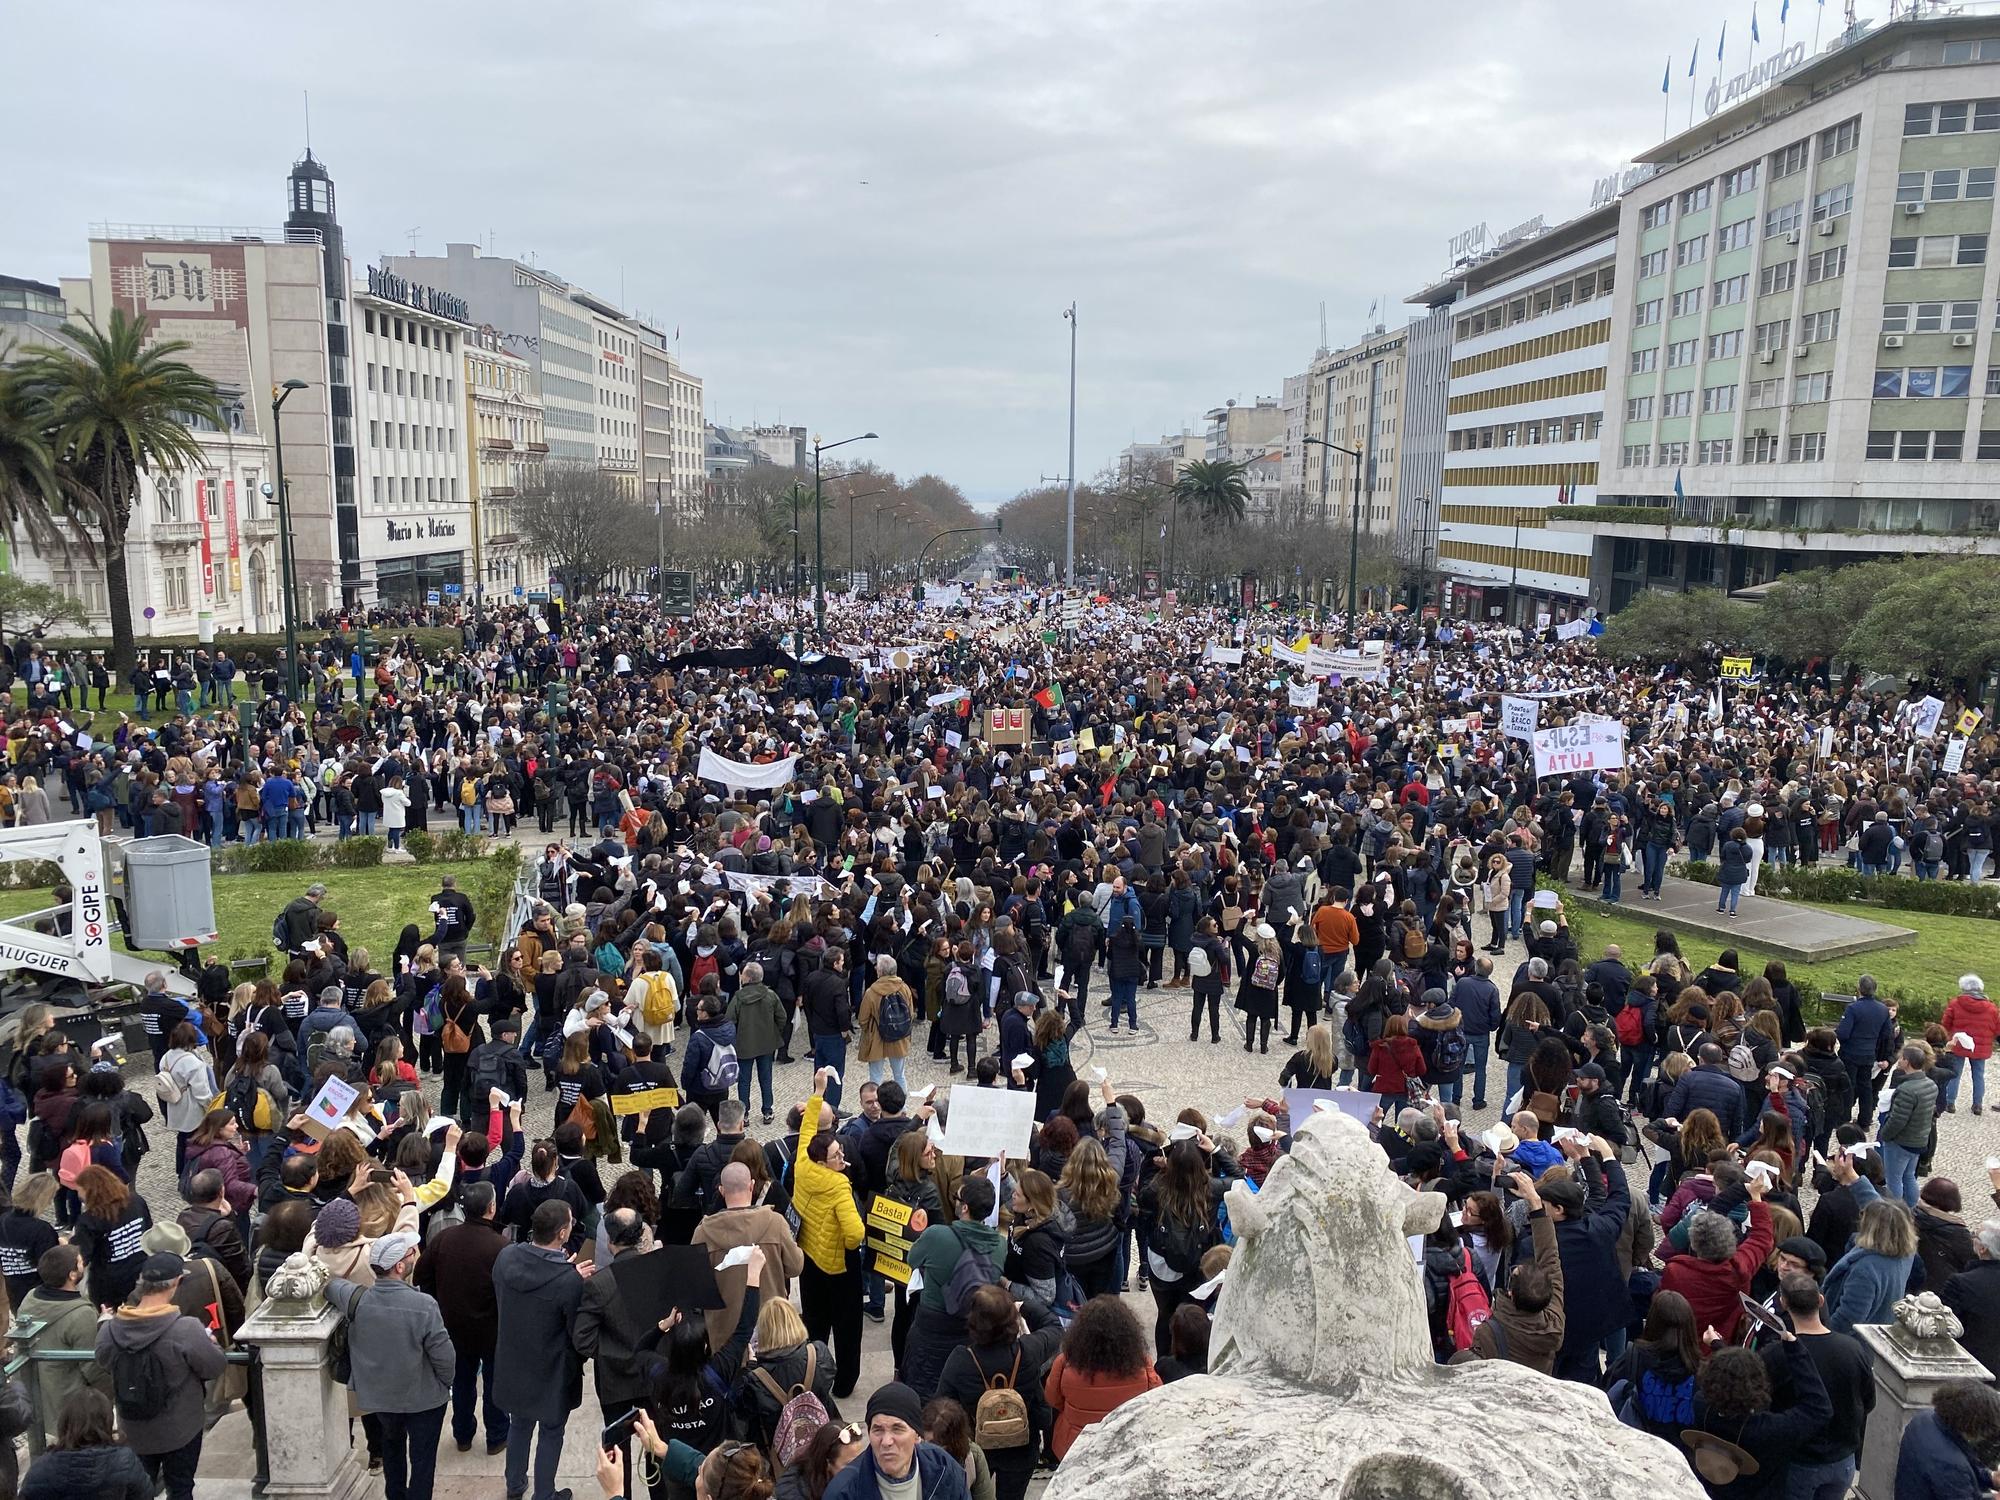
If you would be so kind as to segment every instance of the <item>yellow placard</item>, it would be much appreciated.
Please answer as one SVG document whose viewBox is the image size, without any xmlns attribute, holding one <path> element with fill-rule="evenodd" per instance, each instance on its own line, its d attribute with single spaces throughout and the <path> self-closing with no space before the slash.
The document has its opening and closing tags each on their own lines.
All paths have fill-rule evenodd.
<svg viewBox="0 0 2000 1500">
<path fill-rule="evenodd" d="M 873 1269 L 878 1273 L 897 1283 L 907 1285 L 913 1272 L 906 1262 L 893 1259 L 886 1255 L 877 1253 Z"/>
<path fill-rule="evenodd" d="M 1982 721 L 1984 716 L 1983 711 L 1975 708 L 1968 708 L 1959 717 L 1956 724 L 1957 731 L 1961 734 L 1971 735 Z"/>
<path fill-rule="evenodd" d="M 1097 744 L 1094 729 L 1090 727 L 1086 727 L 1080 731 L 1077 740 L 1078 748 L 1083 751 L 1089 751 L 1097 748 Z"/>
<path fill-rule="evenodd" d="M 632 1116 L 646 1114 L 658 1109 L 677 1110 L 681 1101 L 680 1091 L 674 1088 L 662 1086 L 638 1092 L 612 1095 L 611 1102 L 613 1116 Z"/>
<path fill-rule="evenodd" d="M 1744 680 L 1752 676 L 1753 658 L 1724 656 L 1721 663 L 1721 676 L 1726 679 Z"/>
<path fill-rule="evenodd" d="M 914 1236 L 910 1226 L 915 1211 L 913 1207 L 877 1193 L 868 1201 L 865 1223 L 867 1232 L 865 1246 L 874 1252 L 874 1270 L 899 1283 L 907 1283 L 910 1275 L 908 1256 Z"/>
</svg>

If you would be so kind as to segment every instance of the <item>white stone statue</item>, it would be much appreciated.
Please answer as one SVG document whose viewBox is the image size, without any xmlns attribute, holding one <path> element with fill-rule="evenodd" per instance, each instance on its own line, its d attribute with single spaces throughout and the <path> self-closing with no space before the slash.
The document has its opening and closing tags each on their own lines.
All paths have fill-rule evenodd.
<svg viewBox="0 0 2000 1500">
<path fill-rule="evenodd" d="M 293 1252 L 270 1276 L 266 1286 L 267 1298 L 271 1303 L 291 1305 L 284 1310 L 303 1316 L 317 1310 L 332 1275 L 325 1265 L 301 1252 Z"/>
<path fill-rule="evenodd" d="M 1364 1126 L 1330 1111 L 1297 1124 L 1290 1153 L 1279 1158 L 1258 1194 L 1238 1185 L 1227 1202 L 1237 1241 L 1215 1316 L 1210 1375 L 1185 1378 L 1126 1404 L 1078 1438 L 1046 1491 L 1046 1500 L 1211 1500 L 1217 1496 L 1325 1496 L 1332 1500 L 1706 1500 L 1679 1449 L 1618 1422 L 1602 1392 L 1499 1360 L 1440 1366 L 1434 1360 L 1422 1284 L 1406 1238 L 1436 1228 L 1445 1206 L 1441 1194 L 1418 1194 L 1397 1178 Z"/>
<path fill-rule="evenodd" d="M 1954 1311 L 1934 1292 L 1927 1291 L 1903 1297 L 1891 1309 L 1899 1326 L 1910 1338 L 1915 1340 L 1958 1339 L 1964 1332 L 1964 1326 Z"/>
</svg>

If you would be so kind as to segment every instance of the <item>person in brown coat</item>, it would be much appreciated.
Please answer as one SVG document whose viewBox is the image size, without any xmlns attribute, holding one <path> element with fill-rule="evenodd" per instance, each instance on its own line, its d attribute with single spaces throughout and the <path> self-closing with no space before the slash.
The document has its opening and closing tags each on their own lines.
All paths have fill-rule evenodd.
<svg viewBox="0 0 2000 1500">
<path fill-rule="evenodd" d="M 1511 1179 L 1516 1193 L 1528 1207 L 1528 1222 L 1534 1250 L 1533 1262 L 1515 1266 L 1504 1289 L 1495 1290 L 1490 1318 L 1476 1332 L 1469 1356 L 1480 1359 L 1506 1359 L 1546 1374 L 1552 1373 L 1566 1327 L 1563 1274 L 1555 1228 L 1528 1173 L 1515 1171 Z"/>
<path fill-rule="evenodd" d="M 870 1081 L 879 1083 L 889 1074 L 907 1090 L 903 1061 L 909 1050 L 909 1040 L 920 1008 L 918 999 L 899 976 L 894 957 L 885 953 L 878 958 L 878 977 L 864 992 L 855 1018 L 859 1033 L 858 1059 L 867 1064 Z M 884 1037 L 883 1008 L 885 1000 L 893 996 L 902 1006 L 901 1035 Z"/>
<path fill-rule="evenodd" d="M 761 1246 L 766 1260 L 759 1292 L 765 1299 L 790 1297 L 790 1281 L 802 1272 L 804 1256 L 783 1216 L 769 1207 L 752 1204 L 756 1186 L 748 1167 L 732 1161 L 724 1166 L 717 1180 L 724 1207 L 703 1219 L 690 1242 L 707 1250 L 711 1266 L 718 1266 L 730 1251 L 743 1246 Z M 747 1270 L 738 1266 L 717 1272 L 717 1285 L 724 1298 L 724 1306 L 706 1313 L 711 1348 L 719 1349 L 728 1343 L 739 1319 L 747 1282 Z"/>
</svg>

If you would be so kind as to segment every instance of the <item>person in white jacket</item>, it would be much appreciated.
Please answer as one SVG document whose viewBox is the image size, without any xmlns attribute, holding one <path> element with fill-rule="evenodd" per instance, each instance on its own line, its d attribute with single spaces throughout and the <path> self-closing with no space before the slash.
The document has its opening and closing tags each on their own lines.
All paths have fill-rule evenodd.
<svg viewBox="0 0 2000 1500">
<path fill-rule="evenodd" d="M 393 775 L 380 792 L 383 810 L 381 818 L 381 825 L 386 836 L 389 848 L 401 850 L 407 815 L 411 800 L 400 775 Z"/>
<path fill-rule="evenodd" d="M 189 1135 L 200 1124 L 219 1093 L 212 1060 L 203 1043 L 201 1033 L 191 1021 L 182 1021 L 172 1028 L 156 1079 L 157 1097 L 164 1123 L 176 1133 L 175 1168 L 177 1175 L 184 1166 Z"/>
</svg>

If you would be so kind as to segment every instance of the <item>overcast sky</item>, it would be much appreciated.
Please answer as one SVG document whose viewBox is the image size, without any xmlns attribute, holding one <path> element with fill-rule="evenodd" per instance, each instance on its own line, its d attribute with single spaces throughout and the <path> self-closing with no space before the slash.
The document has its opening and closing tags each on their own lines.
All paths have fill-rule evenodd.
<svg viewBox="0 0 2000 1500">
<path fill-rule="evenodd" d="M 851 450 L 906 475 L 933 470 L 992 503 L 1065 468 L 1068 336 L 1061 308 L 1080 304 L 1078 473 L 1086 478 L 1127 443 L 1177 429 L 1222 400 L 1276 396 L 1318 345 L 1321 300 L 1336 346 L 1361 335 L 1374 299 L 1400 324 L 1405 298 L 1445 269 L 1448 238 L 1484 220 L 1496 232 L 1539 213 L 1555 223 L 1587 208 L 1593 182 L 1661 138 L 1663 65 L 1673 54 L 1670 120 L 1686 127 L 1689 52 L 1702 39 L 1695 84 L 1705 92 L 1726 16 L 1725 78 L 1748 63 L 1750 0 L 1433 0 L 1373 7 L 1331 0 L 1003 0 L 976 6 L 933 0 L 668 0 L 542 5 L 350 1 L 331 8 L 180 1 L 129 26 L 78 28 L 63 6 L 17 6 L 9 29 L 17 60 L 0 113 L 15 144 L 0 169 L 0 272 L 51 280 L 82 271 L 91 221 L 265 225 L 282 221 L 284 176 L 304 141 L 302 90 L 311 89 L 312 146 L 333 175 L 354 270 L 383 253 L 473 239 L 537 263 L 680 332 L 685 365 L 705 379 L 711 420 L 796 422 L 833 440 L 874 429 L 884 440 Z M 1791 0 L 1790 41 L 1833 40 L 1841 5 Z M 1760 58 L 1777 47 L 1781 0 L 1759 0 Z"/>
</svg>

